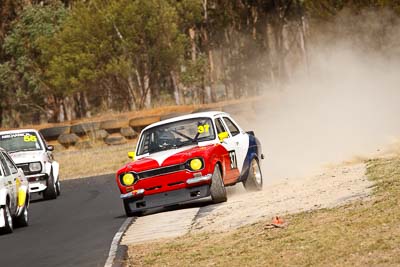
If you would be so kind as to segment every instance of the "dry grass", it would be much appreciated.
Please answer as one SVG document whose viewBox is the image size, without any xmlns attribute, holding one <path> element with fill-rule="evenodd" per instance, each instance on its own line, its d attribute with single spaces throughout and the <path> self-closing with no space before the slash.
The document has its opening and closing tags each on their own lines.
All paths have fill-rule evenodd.
<svg viewBox="0 0 400 267">
<path fill-rule="evenodd" d="M 311 265 L 318 266 L 400 266 L 400 156 L 385 158 L 367 161 L 367 176 L 376 183 L 373 196 L 370 200 L 360 201 L 341 207 L 301 213 L 287 217 L 288 227 L 283 229 L 267 229 L 266 224 L 270 222 L 264 221 L 225 233 L 217 233 L 189 234 L 183 237 L 173 240 L 151 244 L 134 246 L 129 247 L 129 258 L 126 263 L 129 266 L 190 266 L 194 264 L 198 266 L 299 266 Z"/>
<path fill-rule="evenodd" d="M 60 176 L 61 180 L 94 176 L 104 174 L 114 173 L 125 164 L 129 162 L 130 159 L 126 156 L 129 151 L 134 151 L 135 147 L 135 142 L 131 142 L 124 145 L 109 146 L 105 145 L 97 146 L 96 147 L 82 150 L 75 150 L 71 149 L 62 151 L 54 152 L 55 158 L 60 164 Z"/>
</svg>

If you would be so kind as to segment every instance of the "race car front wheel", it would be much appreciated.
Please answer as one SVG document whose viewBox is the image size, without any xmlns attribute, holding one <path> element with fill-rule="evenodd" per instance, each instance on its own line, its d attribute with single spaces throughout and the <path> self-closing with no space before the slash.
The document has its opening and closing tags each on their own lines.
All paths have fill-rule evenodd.
<svg viewBox="0 0 400 267">
<path fill-rule="evenodd" d="M 247 179 L 243 182 L 244 186 L 247 191 L 258 191 L 262 190 L 263 182 L 262 173 L 257 159 L 253 158 L 250 165 L 248 174 Z"/>
<path fill-rule="evenodd" d="M 52 171 L 51 170 L 47 183 L 47 187 L 43 192 L 43 196 L 45 200 L 54 199 L 58 198 L 57 197 L 57 192 Z"/>
<path fill-rule="evenodd" d="M 127 217 L 138 216 L 142 215 L 143 213 L 143 211 L 135 211 L 135 212 L 131 210 L 129 203 L 129 200 L 127 199 L 123 199 L 123 203 L 125 212 Z"/>
<path fill-rule="evenodd" d="M 225 186 L 224 186 L 219 166 L 220 165 L 216 164 L 212 177 L 212 179 L 210 189 L 211 196 L 212 200 L 214 203 L 218 203 L 227 201 L 227 196 Z"/>
<path fill-rule="evenodd" d="M 13 231 L 13 222 L 9 206 L 8 207 L 8 204 L 4 206 L 0 209 L 1 213 L 1 215 L 4 217 L 5 225 L 4 227 L 0 228 L 0 233 L 5 234 L 14 232 Z"/>
<path fill-rule="evenodd" d="M 60 196 L 61 192 L 61 187 L 59 179 L 58 179 L 56 184 L 56 188 L 57 196 Z"/>
</svg>

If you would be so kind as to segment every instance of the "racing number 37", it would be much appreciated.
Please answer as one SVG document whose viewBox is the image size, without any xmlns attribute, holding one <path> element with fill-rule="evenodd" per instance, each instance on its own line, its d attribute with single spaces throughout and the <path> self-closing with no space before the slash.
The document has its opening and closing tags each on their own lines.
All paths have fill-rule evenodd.
<svg viewBox="0 0 400 267">
<path fill-rule="evenodd" d="M 234 151 L 229 151 L 230 163 L 231 169 L 236 169 L 237 167 L 237 160 L 235 151 L 233 150 Z"/>
</svg>

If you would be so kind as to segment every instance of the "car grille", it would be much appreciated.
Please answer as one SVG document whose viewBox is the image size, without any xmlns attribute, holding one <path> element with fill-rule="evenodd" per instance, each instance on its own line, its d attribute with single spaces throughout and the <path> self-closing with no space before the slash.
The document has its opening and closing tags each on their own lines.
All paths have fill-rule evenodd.
<svg viewBox="0 0 400 267">
<path fill-rule="evenodd" d="M 22 169 L 25 175 L 30 175 L 39 173 L 42 171 L 36 171 L 34 172 L 30 171 L 29 167 L 29 163 L 22 163 L 20 164 L 16 164 L 17 167 Z"/>
<path fill-rule="evenodd" d="M 137 174 L 138 178 L 140 179 L 144 179 L 157 176 L 163 175 L 180 171 L 185 170 L 185 164 L 177 164 L 179 165 L 174 165 L 166 167 L 158 168 L 159 169 L 154 169 L 138 173 Z"/>
</svg>

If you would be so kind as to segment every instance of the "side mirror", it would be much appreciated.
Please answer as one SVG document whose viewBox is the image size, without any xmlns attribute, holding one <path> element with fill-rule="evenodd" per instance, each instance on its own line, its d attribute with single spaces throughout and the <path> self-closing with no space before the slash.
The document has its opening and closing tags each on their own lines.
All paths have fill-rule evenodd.
<svg viewBox="0 0 400 267">
<path fill-rule="evenodd" d="M 48 151 L 54 151 L 54 146 L 52 145 L 48 145 L 47 148 Z"/>
<path fill-rule="evenodd" d="M 229 136 L 228 132 L 222 132 L 218 134 L 219 139 L 221 142 L 225 139 L 229 137 Z"/>
<path fill-rule="evenodd" d="M 132 159 L 133 162 L 135 160 L 135 156 L 136 156 L 135 152 L 128 152 L 128 158 Z"/>
</svg>

